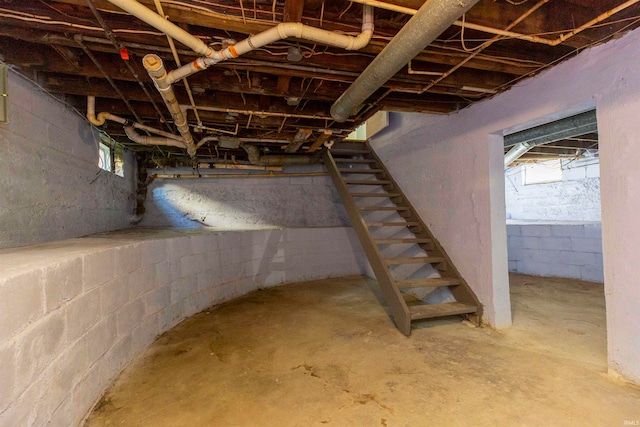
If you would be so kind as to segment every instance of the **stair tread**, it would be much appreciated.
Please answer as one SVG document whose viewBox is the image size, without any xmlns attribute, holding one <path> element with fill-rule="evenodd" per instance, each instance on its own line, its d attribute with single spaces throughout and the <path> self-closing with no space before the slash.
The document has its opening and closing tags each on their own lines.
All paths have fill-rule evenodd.
<svg viewBox="0 0 640 427">
<path fill-rule="evenodd" d="M 348 179 L 343 181 L 347 184 L 358 185 L 384 185 L 391 184 L 391 180 L 354 180 Z"/>
<path fill-rule="evenodd" d="M 377 227 L 396 226 L 419 226 L 420 224 L 419 222 L 407 221 L 405 222 L 373 222 L 367 223 L 365 224 L 369 227 Z"/>
<path fill-rule="evenodd" d="M 431 264 L 440 263 L 446 261 L 444 257 L 402 257 L 398 258 L 388 258 L 384 261 L 388 264 L 421 264 L 419 263 Z"/>
<path fill-rule="evenodd" d="M 399 206 L 389 207 L 369 206 L 365 206 L 363 207 L 359 207 L 359 210 L 364 211 L 406 211 L 411 209 L 408 207 L 401 207 Z"/>
<path fill-rule="evenodd" d="M 337 170 L 342 173 L 365 174 L 375 174 L 384 172 L 384 170 L 382 169 L 368 169 L 370 168 L 354 169 L 342 168 Z"/>
<path fill-rule="evenodd" d="M 387 239 L 374 239 L 374 242 L 378 244 L 393 244 L 412 243 L 416 244 L 423 243 L 430 243 L 433 241 L 428 238 L 389 238 Z"/>
<path fill-rule="evenodd" d="M 431 304 L 409 306 L 411 318 L 413 320 L 447 316 L 454 315 L 473 313 L 477 311 L 477 307 L 475 305 L 456 302 L 451 303 Z"/>
<path fill-rule="evenodd" d="M 333 148 L 329 151 L 333 154 L 367 154 L 371 153 L 371 151 L 367 149 L 345 148 Z"/>
<path fill-rule="evenodd" d="M 377 163 L 377 160 L 373 159 L 356 159 L 340 158 L 336 158 L 333 160 L 337 163 L 363 163 L 368 164 Z"/>
<path fill-rule="evenodd" d="M 396 281 L 396 285 L 401 289 L 413 288 L 428 287 L 455 286 L 461 284 L 461 282 L 459 279 L 451 278 L 430 278 L 428 279 L 410 279 L 400 280 Z"/>
<path fill-rule="evenodd" d="M 356 192 L 354 193 L 350 193 L 352 197 L 387 197 L 387 198 L 403 196 L 399 193 L 372 193 Z"/>
</svg>

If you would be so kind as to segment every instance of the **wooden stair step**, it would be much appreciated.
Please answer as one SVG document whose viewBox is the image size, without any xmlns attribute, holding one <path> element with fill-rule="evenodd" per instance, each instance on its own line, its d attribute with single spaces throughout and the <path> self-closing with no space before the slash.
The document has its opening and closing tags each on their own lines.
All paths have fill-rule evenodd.
<svg viewBox="0 0 640 427">
<path fill-rule="evenodd" d="M 406 221 L 404 222 L 373 222 L 367 223 L 365 224 L 369 227 L 388 227 L 386 226 L 392 227 L 396 226 L 411 227 L 415 227 L 420 226 L 420 222 Z"/>
<path fill-rule="evenodd" d="M 379 244 L 415 244 L 428 243 L 432 243 L 432 240 L 428 238 L 389 238 L 387 239 L 374 239 L 374 243 Z"/>
<path fill-rule="evenodd" d="M 457 302 L 450 303 L 418 305 L 409 306 L 411 320 L 415 320 L 447 316 L 474 313 L 477 311 L 477 307 L 474 305 Z"/>
<path fill-rule="evenodd" d="M 344 180 L 345 184 L 352 185 L 384 185 L 391 184 L 391 180 L 356 180 L 346 179 L 348 180 Z"/>
<path fill-rule="evenodd" d="M 345 148 L 333 148 L 330 150 L 332 154 L 369 154 L 372 152 L 371 151 L 367 149 Z"/>
<path fill-rule="evenodd" d="M 373 159 L 358 159 L 338 158 L 334 158 L 336 159 L 332 159 L 337 163 L 359 163 L 370 164 L 377 163 L 377 160 Z"/>
<path fill-rule="evenodd" d="M 398 258 L 389 258 L 384 260 L 388 265 L 405 264 L 434 264 L 441 263 L 446 261 L 444 257 L 402 257 Z"/>
<path fill-rule="evenodd" d="M 342 168 L 337 170 L 342 173 L 365 174 L 376 174 L 384 172 L 384 170 L 382 169 L 368 169 L 370 168 L 354 169 Z"/>
<path fill-rule="evenodd" d="M 411 209 L 408 207 L 401 207 L 397 206 L 391 207 L 366 206 L 362 207 L 359 207 L 359 210 L 364 211 L 406 211 Z"/>
<path fill-rule="evenodd" d="M 429 287 L 456 286 L 461 284 L 461 281 L 459 279 L 451 278 L 431 278 L 429 279 L 413 279 L 397 280 L 396 285 L 401 289 L 403 289 Z"/>
<path fill-rule="evenodd" d="M 379 193 L 372 193 L 357 192 L 353 193 L 350 193 L 352 197 L 386 197 L 384 198 L 398 197 L 403 196 L 399 193 L 385 193 L 387 192 Z"/>
</svg>

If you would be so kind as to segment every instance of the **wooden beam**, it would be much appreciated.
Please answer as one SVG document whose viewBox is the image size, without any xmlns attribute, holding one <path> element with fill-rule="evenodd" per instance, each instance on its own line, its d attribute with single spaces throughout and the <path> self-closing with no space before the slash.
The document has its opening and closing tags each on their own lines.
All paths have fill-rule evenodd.
<svg viewBox="0 0 640 427">
<path fill-rule="evenodd" d="M 317 138 L 316 139 L 309 148 L 307 152 L 312 153 L 317 151 L 332 135 L 332 131 L 328 130 L 324 130 L 322 134 Z"/>
<path fill-rule="evenodd" d="M 291 143 L 286 146 L 285 151 L 287 153 L 293 153 L 297 152 L 304 142 L 310 137 L 312 133 L 312 129 L 299 129 L 296 133 Z"/>
<path fill-rule="evenodd" d="M 301 22 L 304 6 L 304 0 L 285 0 L 284 11 L 283 22 Z"/>
</svg>

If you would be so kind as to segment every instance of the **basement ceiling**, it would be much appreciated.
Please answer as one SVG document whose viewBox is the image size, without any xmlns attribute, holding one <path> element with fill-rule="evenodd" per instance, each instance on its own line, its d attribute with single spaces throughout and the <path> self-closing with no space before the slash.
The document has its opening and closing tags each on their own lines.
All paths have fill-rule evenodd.
<svg viewBox="0 0 640 427">
<path fill-rule="evenodd" d="M 225 157 L 246 162 L 246 152 L 234 146 L 234 138 L 259 147 L 262 154 L 289 153 L 293 155 L 317 150 L 326 141 L 342 139 L 379 110 L 449 114 L 505 91 L 515 83 L 556 64 L 588 47 L 616 38 L 640 24 L 640 5 L 636 1 L 604 0 L 481 0 L 463 17 L 444 32 L 364 102 L 358 112 L 342 124 L 332 118 L 329 109 L 411 17 L 411 12 L 423 4 L 418 0 L 393 0 L 374 7 L 374 36 L 363 49 L 351 51 L 293 38 L 277 41 L 233 59 L 223 61 L 188 77 L 186 85 L 182 79 L 173 85 L 178 102 L 183 106 L 195 144 L 210 136 L 197 150 L 198 159 L 214 162 Z M 96 111 L 108 113 L 179 136 L 176 126 L 159 93 L 142 64 L 143 56 L 153 53 L 161 57 L 168 71 L 177 68 L 176 60 L 185 65 L 200 56 L 176 40 L 174 53 L 166 35 L 105 0 L 3 0 L 0 4 L 0 55 L 11 65 L 84 114 L 89 94 L 96 97 Z M 312 27 L 355 36 L 361 32 L 363 4 L 341 0 L 139 0 L 141 4 L 163 16 L 217 50 L 285 22 L 301 22 Z M 100 128 L 129 149 L 187 157 L 181 148 L 136 144 L 127 138 L 120 123 L 109 120 Z"/>
</svg>

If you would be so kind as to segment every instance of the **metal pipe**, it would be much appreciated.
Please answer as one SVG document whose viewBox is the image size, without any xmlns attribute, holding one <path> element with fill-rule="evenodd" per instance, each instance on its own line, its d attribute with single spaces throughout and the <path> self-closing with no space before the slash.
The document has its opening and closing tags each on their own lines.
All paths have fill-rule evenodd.
<svg viewBox="0 0 640 427">
<path fill-rule="evenodd" d="M 249 162 L 254 165 L 263 166 L 276 166 L 298 164 L 314 164 L 319 162 L 322 151 L 317 152 L 315 155 L 261 155 L 258 147 L 253 145 L 243 145 L 243 149 L 247 152 Z"/>
<path fill-rule="evenodd" d="M 524 142 L 515 145 L 505 154 L 504 159 L 504 168 L 508 167 L 512 162 L 519 158 L 535 146 Z"/>
<path fill-rule="evenodd" d="M 153 178 L 170 179 L 182 179 L 184 178 L 188 179 L 209 178 L 275 178 L 298 177 L 305 177 L 326 176 L 330 175 L 326 172 L 309 172 L 307 173 L 289 173 L 275 174 L 271 173 L 267 174 L 263 173 L 257 173 L 253 174 L 249 173 L 243 174 L 189 174 L 156 174 L 152 175 Z"/>
<path fill-rule="evenodd" d="M 269 112 L 265 111 L 248 110 L 206 106 L 197 106 L 198 110 L 217 112 L 236 113 L 246 115 L 264 116 L 269 117 L 292 118 L 312 119 L 325 120 L 330 120 L 331 116 L 314 115 L 290 113 Z M 184 104 L 180 106 L 183 111 L 193 107 Z"/>
<path fill-rule="evenodd" d="M 167 73 L 161 58 L 154 54 L 147 54 L 143 59 L 143 65 L 153 80 L 173 118 L 175 124 L 182 137 L 188 153 L 191 158 L 195 158 L 197 148 L 191 135 L 186 117 L 179 105 L 172 87 L 167 81 Z"/>
<path fill-rule="evenodd" d="M 136 132 L 133 126 L 124 126 L 125 133 L 130 140 L 134 142 L 138 143 L 142 145 L 155 145 L 172 146 L 182 148 L 186 148 L 184 143 L 171 138 L 163 137 L 154 137 L 150 136 L 142 135 Z"/>
<path fill-rule="evenodd" d="M 137 129 L 152 133 L 178 141 L 183 142 L 182 137 L 136 122 L 130 122 L 129 120 L 107 112 L 95 113 L 95 96 L 87 96 L 87 112 L 86 116 L 89 121 L 96 126 L 100 126 L 104 125 L 105 121 L 109 120 L 123 125 L 127 124 Z"/>
<path fill-rule="evenodd" d="M 362 103 L 443 32 L 459 17 L 476 4 L 478 0 L 431 0 L 426 2 L 361 74 L 347 90 L 331 107 L 331 115 L 337 122 L 343 122 L 356 113 Z"/>
</svg>

